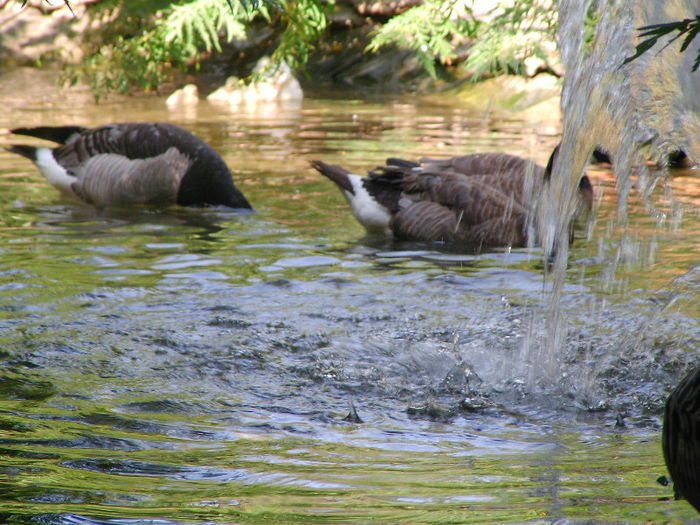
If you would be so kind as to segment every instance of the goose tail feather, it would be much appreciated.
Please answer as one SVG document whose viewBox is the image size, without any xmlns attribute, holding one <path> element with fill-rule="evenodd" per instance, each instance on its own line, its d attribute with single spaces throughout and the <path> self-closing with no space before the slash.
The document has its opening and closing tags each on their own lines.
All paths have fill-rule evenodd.
<svg viewBox="0 0 700 525">
<path fill-rule="evenodd" d="M 348 170 L 336 165 L 331 165 L 318 160 L 311 160 L 311 166 L 325 176 L 334 182 L 339 188 L 352 194 L 355 195 L 355 190 L 349 177 L 350 173 Z"/>
<path fill-rule="evenodd" d="M 35 162 L 37 159 L 37 147 L 26 145 L 13 145 L 5 149 L 10 152 L 20 155 L 30 160 Z"/>
<path fill-rule="evenodd" d="M 61 126 L 57 127 L 45 126 L 40 127 L 26 128 L 16 128 L 9 131 L 14 134 L 28 136 L 51 141 L 61 144 L 65 144 L 70 141 L 73 137 L 87 130 L 88 128 L 77 126 Z"/>
</svg>

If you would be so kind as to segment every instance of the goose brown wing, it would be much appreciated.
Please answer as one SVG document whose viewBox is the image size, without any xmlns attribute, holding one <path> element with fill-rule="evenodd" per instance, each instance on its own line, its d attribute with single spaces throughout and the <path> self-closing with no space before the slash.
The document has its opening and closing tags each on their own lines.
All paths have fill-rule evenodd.
<svg viewBox="0 0 700 525">
<path fill-rule="evenodd" d="M 524 172 L 528 169 L 537 166 L 534 162 L 514 155 L 503 153 L 479 153 L 452 157 L 445 159 L 421 158 L 418 163 L 398 158 L 389 158 L 386 162 L 386 166 L 377 168 L 369 173 L 393 176 L 407 173 L 413 170 L 431 170 L 437 173 L 450 171 L 460 173 L 464 175 L 493 174 L 502 174 Z"/>
<path fill-rule="evenodd" d="M 94 155 L 81 164 L 73 167 L 70 171 L 79 179 L 71 186 L 74 192 L 86 203 L 108 205 L 144 204 L 166 204 L 175 202 L 181 180 L 192 164 L 191 159 L 173 147 L 160 155 L 145 159 L 129 159 L 119 154 L 109 153 Z"/>
<path fill-rule="evenodd" d="M 544 175 L 544 169 L 530 160 L 504 153 L 482 153 L 441 160 L 429 159 L 421 159 L 422 171 L 426 174 L 437 174 L 456 173 L 468 176 L 470 180 L 491 188 L 511 197 L 521 205 L 527 207 L 529 203 L 529 199 L 525 193 L 526 179 L 532 175 L 534 181 L 541 181 Z"/>
<path fill-rule="evenodd" d="M 514 213 L 519 214 L 526 213 L 527 209 L 513 191 L 504 191 L 502 185 L 493 185 L 491 177 L 487 176 L 477 176 L 471 177 L 455 173 L 443 173 L 439 176 L 423 173 L 414 172 L 405 177 L 403 183 L 404 195 L 413 200 L 429 200 L 437 203 L 460 214 L 462 223 L 471 225 L 480 223 L 493 218 L 500 218 Z M 517 194 L 522 192 L 521 186 Z"/>
<path fill-rule="evenodd" d="M 160 156 L 173 146 L 182 152 L 187 152 L 192 156 L 200 154 L 205 150 L 210 149 L 205 143 L 185 130 L 165 123 L 154 123 L 128 123 L 112 124 L 86 130 L 79 134 L 72 137 L 68 143 L 54 150 L 54 158 L 65 168 L 69 169 L 88 161 L 91 157 L 103 154 L 115 154 L 123 156 L 129 159 L 145 159 Z"/>
<path fill-rule="evenodd" d="M 477 175 L 469 176 L 449 170 L 429 170 L 425 171 L 414 170 L 404 176 L 401 210 L 393 222 L 397 235 L 408 237 L 407 233 L 411 232 L 413 237 L 425 240 L 434 240 L 439 230 L 440 239 L 494 245 L 507 244 L 524 245 L 527 214 L 527 207 L 522 201 L 522 179 L 494 185 L 493 175 Z M 425 225 L 424 232 L 417 236 L 421 220 Z M 438 229 L 435 225 L 439 221 L 444 221 L 444 229 Z M 430 202 L 431 206 L 414 206 L 420 202 Z M 448 221 L 447 216 L 453 217 Z"/>
<path fill-rule="evenodd" d="M 403 206 L 392 218 L 390 226 L 396 237 L 400 239 L 428 241 L 456 242 L 492 246 L 524 246 L 527 242 L 525 231 L 525 217 L 521 215 L 488 219 L 476 224 L 469 224 L 463 221 L 463 216 L 437 203 L 428 201 L 410 201 L 406 203 L 402 202 Z"/>
<path fill-rule="evenodd" d="M 425 167 L 433 167 L 436 169 L 451 170 L 466 175 L 490 174 L 493 175 L 505 174 L 524 173 L 528 168 L 532 169 L 535 165 L 532 161 L 517 156 L 504 153 L 480 153 L 454 157 L 447 159 L 433 159 L 425 158 L 420 160 L 421 165 Z"/>
<path fill-rule="evenodd" d="M 457 226 L 457 215 L 451 210 L 437 203 L 429 201 L 414 201 L 405 199 L 400 202 L 400 210 L 393 215 L 389 225 L 397 239 L 429 241 L 429 242 L 438 241 L 451 242 L 456 240 Z"/>
</svg>

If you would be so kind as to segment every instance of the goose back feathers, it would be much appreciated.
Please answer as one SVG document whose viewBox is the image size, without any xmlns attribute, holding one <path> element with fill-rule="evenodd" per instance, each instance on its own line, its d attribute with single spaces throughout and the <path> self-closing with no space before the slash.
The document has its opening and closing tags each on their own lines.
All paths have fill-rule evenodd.
<svg viewBox="0 0 700 525">
<path fill-rule="evenodd" d="M 336 183 L 347 199 L 355 216 L 369 232 L 383 232 L 403 240 L 455 242 L 489 246 L 524 246 L 528 244 L 529 218 L 534 198 L 550 177 L 552 158 L 547 169 L 520 157 L 502 153 L 482 153 L 441 160 L 425 159 L 415 162 L 398 159 L 388 159 L 385 165 L 369 171 L 368 177 L 360 177 L 338 166 L 333 166 L 320 161 L 312 161 L 313 167 Z M 579 186 L 582 207 L 590 207 L 592 203 L 592 189 L 589 179 L 584 175 Z"/>
<path fill-rule="evenodd" d="M 205 142 L 182 128 L 166 123 L 120 123 L 90 129 L 76 126 L 24 128 L 13 129 L 12 133 L 54 141 L 62 145 L 54 148 L 14 145 L 8 150 L 31 159 L 51 184 L 61 191 L 89 204 L 108 205 L 148 204 L 155 205 L 223 205 L 235 208 L 250 208 L 248 201 L 234 185 L 231 173 L 221 157 Z"/>
<path fill-rule="evenodd" d="M 700 367 L 685 377 L 668 398 L 665 407 L 662 437 L 662 447 L 665 461 L 674 483 L 674 491 L 685 498 L 700 513 Z"/>
</svg>

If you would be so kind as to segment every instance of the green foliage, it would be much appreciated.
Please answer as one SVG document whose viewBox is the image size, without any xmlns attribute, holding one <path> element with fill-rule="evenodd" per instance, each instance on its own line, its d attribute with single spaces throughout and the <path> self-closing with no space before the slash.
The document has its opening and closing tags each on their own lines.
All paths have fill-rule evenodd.
<svg viewBox="0 0 700 525">
<path fill-rule="evenodd" d="M 584 21 L 584 27 L 583 48 L 585 53 L 589 54 L 593 46 L 596 28 L 600 20 L 600 13 L 598 10 L 595 2 L 592 2 L 588 7 Z"/>
<path fill-rule="evenodd" d="M 690 18 L 675 22 L 649 25 L 638 28 L 640 37 L 649 37 L 637 45 L 634 55 L 626 58 L 623 63 L 624 64 L 631 62 L 647 51 L 657 43 L 658 39 L 677 31 L 679 34 L 670 39 L 664 47 L 666 47 L 685 34 L 685 38 L 679 51 L 683 52 L 687 49 L 692 40 L 700 33 L 700 14 L 694 18 Z M 697 70 L 700 65 L 700 50 L 698 50 L 692 69 L 693 72 Z"/>
<path fill-rule="evenodd" d="M 81 76 L 87 78 L 97 100 L 105 92 L 116 91 L 125 92 L 135 85 L 146 91 L 154 89 L 164 80 L 173 67 L 184 69 L 188 65 L 198 65 L 201 51 L 222 51 L 221 40 L 246 39 L 247 26 L 257 17 L 262 17 L 270 24 L 282 23 L 280 42 L 273 55 L 273 62 L 286 61 L 293 69 L 304 64 L 308 58 L 309 50 L 327 26 L 326 16 L 319 0 L 290 0 L 278 2 L 274 0 L 182 0 L 172 3 L 161 0 L 151 0 L 147 2 L 126 3 L 111 7 L 117 14 L 109 29 L 81 66 L 69 72 L 67 80 L 74 83 Z"/>
<path fill-rule="evenodd" d="M 461 0 L 425 0 L 423 4 L 412 8 L 392 18 L 376 32 L 367 50 L 376 51 L 381 47 L 391 44 L 414 51 L 423 66 L 434 79 L 437 75 L 435 61 L 442 63 L 449 63 L 457 56 L 455 51 L 458 46 L 466 42 L 467 38 L 474 36 L 477 24 L 465 2 Z"/>
<path fill-rule="evenodd" d="M 469 51 L 469 57 L 465 64 L 467 68 L 473 70 L 474 77 L 477 78 L 487 72 L 496 73 L 507 71 L 523 73 L 523 63 L 526 58 L 534 56 L 548 62 L 550 50 L 556 48 L 555 39 L 558 16 L 557 9 L 550 0 L 520 0 L 513 2 L 502 2 L 488 15 L 493 18 L 487 23 L 482 23 L 474 44 Z"/>
<path fill-rule="evenodd" d="M 175 68 L 198 67 L 201 52 L 220 52 L 224 41 L 246 38 L 247 28 L 260 16 L 279 37 L 279 43 L 272 55 L 273 65 L 285 60 L 293 70 L 305 65 L 313 46 L 328 26 L 327 13 L 334 8 L 334 0 L 158 0 L 131 2 L 105 0 L 91 6 L 91 13 L 111 21 L 100 29 L 99 37 L 83 64 L 69 72 L 67 79 L 74 82 L 81 76 L 87 78 L 97 98 L 109 91 L 126 91 L 135 85 L 146 91 L 154 90 Z M 395 45 L 412 51 L 434 79 L 437 75 L 436 64 L 450 64 L 471 45 L 466 66 L 478 76 L 486 72 L 519 71 L 524 58 L 538 56 L 546 61 L 553 45 L 557 14 L 550 0 L 519 0 L 500 4 L 487 16 L 488 22 L 477 21 L 467 0 L 425 0 L 421 4 L 393 17 L 374 34 L 367 50 L 376 51 L 384 46 Z"/>
<path fill-rule="evenodd" d="M 266 7 L 260 4 L 232 2 L 225 0 L 191 0 L 149 10 L 158 3 L 140 3 L 113 8 L 118 13 L 109 30 L 81 66 L 69 72 L 67 80 L 74 82 L 81 76 L 87 77 L 97 100 L 104 92 L 117 91 L 124 92 L 135 85 L 146 91 L 156 88 L 164 79 L 172 67 L 184 68 L 188 63 L 198 64 L 200 51 L 221 51 L 221 38 L 229 41 L 234 38 L 244 39 L 246 35 L 246 25 L 257 15 L 270 18 Z"/>
<path fill-rule="evenodd" d="M 473 12 L 464 0 L 427 0 L 422 4 L 392 18 L 375 35 L 368 49 L 374 51 L 384 45 L 391 44 L 414 51 L 425 68 L 432 76 L 436 76 L 435 62 L 449 63 L 457 56 L 456 49 L 472 40 L 465 66 L 476 78 L 488 72 L 497 73 L 506 71 L 523 72 L 523 60 L 534 55 L 547 63 L 551 53 L 556 47 L 555 39 L 557 19 L 557 9 L 550 0 L 530 0 L 502 1 L 486 16 L 487 22 L 476 20 Z"/>
<path fill-rule="evenodd" d="M 243 8 L 241 4 L 237 2 L 233 4 L 219 0 L 198 0 L 189 3 L 174 5 L 165 17 L 156 20 L 153 32 L 163 35 L 166 42 L 177 49 L 177 53 L 189 57 L 195 57 L 202 46 L 207 51 L 214 49 L 221 51 L 219 32 L 223 30 L 228 41 L 234 38 L 245 39 L 245 26 L 243 22 L 248 20 L 251 12 Z"/>
<path fill-rule="evenodd" d="M 290 0 L 281 6 L 286 17 L 286 26 L 281 36 L 280 42 L 272 56 L 272 61 L 278 63 L 284 60 L 293 71 L 307 62 L 310 50 L 315 42 L 325 30 L 328 24 L 325 12 L 319 0 Z M 334 4 L 333 0 L 326 3 L 331 9 Z"/>
</svg>

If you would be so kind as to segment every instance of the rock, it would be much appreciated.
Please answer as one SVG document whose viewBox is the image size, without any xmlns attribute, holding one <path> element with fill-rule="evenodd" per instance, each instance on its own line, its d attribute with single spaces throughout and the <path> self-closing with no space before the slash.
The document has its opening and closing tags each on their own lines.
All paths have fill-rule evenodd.
<svg viewBox="0 0 700 525">
<path fill-rule="evenodd" d="M 226 80 L 223 86 L 222 86 L 207 96 L 207 101 L 214 103 L 229 103 L 232 105 L 240 104 L 242 97 L 240 88 L 243 84 L 237 76 L 229 76 Z M 229 99 L 233 96 L 233 100 Z"/>
<path fill-rule="evenodd" d="M 0 26 L 2 30 L 2 37 L 0 41 L 0 63 L 7 65 L 34 65 L 47 60 L 57 60 L 64 63 L 78 64 L 84 59 L 84 53 L 81 48 L 83 37 L 92 27 L 94 23 L 90 17 L 85 15 L 87 2 L 79 0 L 71 0 L 72 13 L 62 0 L 49 4 L 40 0 L 30 0 L 22 8 L 22 2 L 16 1 L 6 3 L 0 13 Z"/>
<path fill-rule="evenodd" d="M 303 92 L 299 83 L 292 73 L 288 65 L 283 62 L 275 69 L 271 66 L 269 57 L 263 57 L 257 63 L 252 73 L 257 76 L 258 80 L 244 86 L 237 77 L 229 77 L 223 86 L 216 90 L 207 97 L 208 101 L 215 104 L 227 104 L 232 107 L 244 105 L 251 107 L 261 104 L 299 102 L 303 99 Z"/>
<path fill-rule="evenodd" d="M 182 88 L 173 92 L 166 100 L 166 104 L 170 110 L 177 109 L 197 105 L 199 101 L 198 90 L 197 86 L 193 84 L 187 84 Z"/>
<path fill-rule="evenodd" d="M 525 118 L 550 124 L 558 129 L 561 117 L 560 106 L 560 91 L 559 81 L 555 76 L 547 74 L 540 74 L 531 79 L 513 75 L 502 76 L 464 85 L 457 95 L 462 103 L 469 107 L 481 108 L 485 111 L 503 111 L 519 113 Z"/>
</svg>

